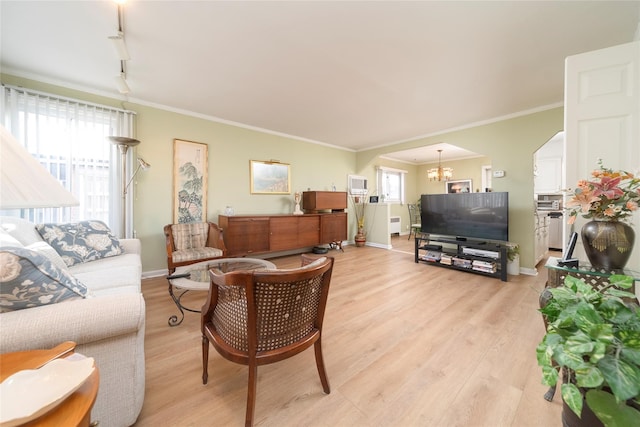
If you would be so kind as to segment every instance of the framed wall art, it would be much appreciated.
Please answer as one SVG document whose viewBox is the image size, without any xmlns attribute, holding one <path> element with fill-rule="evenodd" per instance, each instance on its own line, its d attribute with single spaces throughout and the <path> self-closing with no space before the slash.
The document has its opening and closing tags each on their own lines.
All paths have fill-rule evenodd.
<svg viewBox="0 0 640 427">
<path fill-rule="evenodd" d="M 173 199 L 173 223 L 207 222 L 207 217 L 208 148 L 206 144 L 178 139 L 174 139 Z"/>
<path fill-rule="evenodd" d="M 445 182 L 446 193 L 468 193 L 472 192 L 472 182 L 471 178 L 466 180 L 459 180 L 449 181 Z"/>
<path fill-rule="evenodd" d="M 251 194 L 290 194 L 290 164 L 282 163 L 275 161 L 262 161 L 250 160 L 250 190 Z"/>
</svg>

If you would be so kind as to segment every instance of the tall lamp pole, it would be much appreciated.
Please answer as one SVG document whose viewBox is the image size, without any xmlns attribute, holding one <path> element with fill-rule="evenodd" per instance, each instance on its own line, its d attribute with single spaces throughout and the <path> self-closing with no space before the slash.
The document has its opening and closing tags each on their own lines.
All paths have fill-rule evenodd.
<svg viewBox="0 0 640 427">
<path fill-rule="evenodd" d="M 122 171 L 121 175 L 122 187 L 121 220 L 121 237 L 126 238 L 126 195 L 127 191 L 126 168 L 126 155 L 129 148 L 140 144 L 140 141 L 136 139 L 127 137 L 109 136 L 110 142 L 118 147 L 121 155 L 121 165 Z"/>
</svg>

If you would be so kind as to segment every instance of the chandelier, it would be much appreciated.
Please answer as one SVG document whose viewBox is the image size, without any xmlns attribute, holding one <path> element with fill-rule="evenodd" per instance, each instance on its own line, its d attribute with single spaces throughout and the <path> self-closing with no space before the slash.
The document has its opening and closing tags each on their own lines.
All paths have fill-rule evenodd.
<svg viewBox="0 0 640 427">
<path fill-rule="evenodd" d="M 427 170 L 428 179 L 431 181 L 447 181 L 453 178 L 453 168 L 443 168 L 441 165 L 441 154 L 443 149 L 437 150 L 439 154 L 439 158 L 438 167 Z"/>
</svg>

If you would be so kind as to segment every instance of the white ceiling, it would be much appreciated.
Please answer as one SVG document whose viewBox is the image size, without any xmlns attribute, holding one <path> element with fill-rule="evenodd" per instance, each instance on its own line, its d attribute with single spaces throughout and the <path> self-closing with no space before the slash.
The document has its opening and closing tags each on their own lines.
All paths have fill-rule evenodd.
<svg viewBox="0 0 640 427">
<path fill-rule="evenodd" d="M 115 1 L 1 1 L 0 5 L 1 25 L 0 66 L 3 72 L 135 102 L 162 107 L 356 151 L 391 144 L 513 114 L 562 104 L 563 97 L 564 57 L 632 41 L 640 20 L 639 1 L 465 1 L 156 1 L 128 0 L 124 13 L 125 38 L 132 59 L 127 62 L 127 80 L 132 92 L 125 96 L 118 93 L 114 81 L 121 67 L 108 37 L 117 34 L 117 7 Z M 418 163 L 438 160 L 433 146 L 426 155 L 412 151 L 403 160 Z"/>
</svg>

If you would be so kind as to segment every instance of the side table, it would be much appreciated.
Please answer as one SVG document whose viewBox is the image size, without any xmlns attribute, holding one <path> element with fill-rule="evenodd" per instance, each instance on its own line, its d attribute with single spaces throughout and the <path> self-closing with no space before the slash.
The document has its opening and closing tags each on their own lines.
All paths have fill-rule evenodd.
<svg viewBox="0 0 640 427">
<path fill-rule="evenodd" d="M 86 427 L 91 426 L 90 413 L 96 399 L 99 386 L 99 372 L 96 366 L 91 374 L 79 388 L 56 407 L 40 417 L 21 425 L 31 427 L 57 426 Z M 33 350 L 0 354 L 0 366 L 2 370 L 0 374 L 0 382 L 19 371 L 29 369 L 37 369 L 53 359 L 70 356 L 74 351 L 76 343 L 68 341 L 48 350 Z"/>
<path fill-rule="evenodd" d="M 209 270 L 215 268 L 225 272 L 244 270 L 275 269 L 276 265 L 263 259 L 251 258 L 222 258 L 220 259 L 210 260 L 176 268 L 175 272 L 167 278 L 169 285 L 169 294 L 180 312 L 181 316 L 173 315 L 168 319 L 169 326 L 176 326 L 182 323 L 185 314 L 184 311 L 199 313 L 199 309 L 188 308 L 181 304 L 181 299 L 188 291 L 208 291 L 210 286 Z M 174 287 L 178 290 L 178 294 L 174 291 Z"/>
<path fill-rule="evenodd" d="M 635 279 L 632 287 L 628 291 L 635 293 L 636 286 L 636 282 L 640 280 L 640 272 L 635 271 L 628 269 L 621 271 L 611 271 L 597 270 L 587 264 L 583 263 L 579 264 L 577 268 L 566 267 L 558 265 L 559 258 L 553 257 L 549 257 L 545 265 L 548 273 L 548 277 L 544 291 L 540 294 L 539 301 L 540 308 L 544 308 L 551 297 L 550 292 L 546 289 L 558 287 L 562 284 L 567 276 L 577 277 L 597 290 L 600 291 L 610 284 L 609 277 L 614 274 L 622 274 L 633 277 Z M 544 395 L 545 400 L 550 401 L 553 399 L 556 389 L 552 386 Z M 546 331 L 547 325 L 546 320 L 543 315 L 544 326 Z"/>
<path fill-rule="evenodd" d="M 582 263 L 576 268 L 565 267 L 557 265 L 559 258 L 549 257 L 545 265 L 548 272 L 548 278 L 546 287 L 557 287 L 561 285 L 567 275 L 579 278 L 593 287 L 598 290 L 602 290 L 605 286 L 609 285 L 608 278 L 614 274 L 622 274 L 633 277 L 635 280 L 630 292 L 635 292 L 635 282 L 640 280 L 640 272 L 628 269 L 620 271 L 600 271 L 593 268 L 590 265 Z"/>
</svg>

